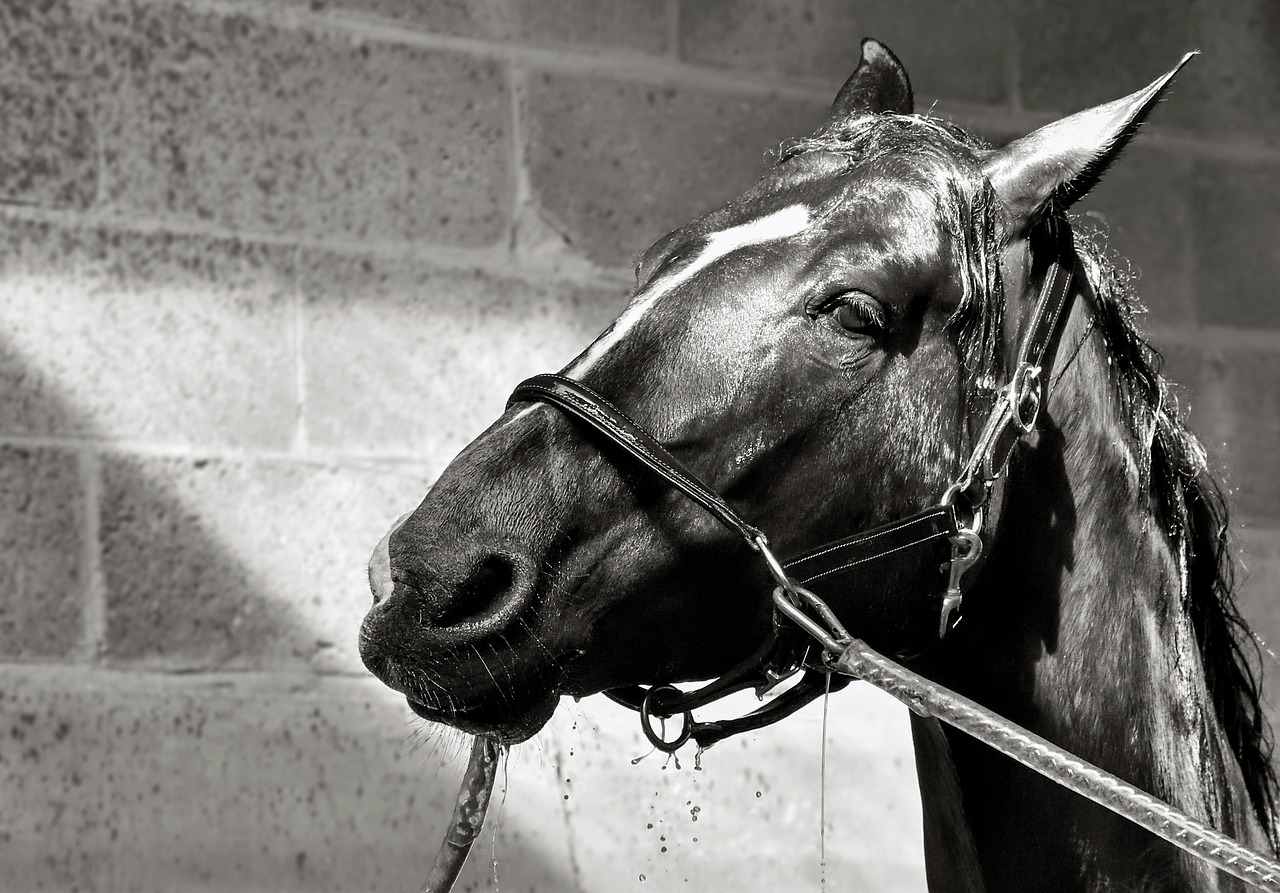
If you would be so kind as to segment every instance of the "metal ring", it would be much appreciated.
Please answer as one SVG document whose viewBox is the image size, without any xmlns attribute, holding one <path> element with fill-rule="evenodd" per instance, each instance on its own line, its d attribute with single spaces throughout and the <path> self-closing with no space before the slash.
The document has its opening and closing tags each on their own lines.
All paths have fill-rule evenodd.
<svg viewBox="0 0 1280 893">
<path fill-rule="evenodd" d="M 960 531 L 965 532 L 979 533 L 983 526 L 985 514 L 983 505 L 968 505 L 969 500 L 966 495 L 963 506 L 955 498 L 962 494 L 967 494 L 968 486 L 972 485 L 971 479 L 967 484 L 963 482 L 957 482 L 948 487 L 939 504 L 944 507 L 953 506 L 957 511 L 966 510 L 969 515 L 968 519 L 958 519 L 957 523 Z"/>
<path fill-rule="evenodd" d="M 692 735 L 694 722 L 691 712 L 687 710 L 682 713 L 682 728 L 680 734 L 672 741 L 665 741 L 658 732 L 653 729 L 651 707 L 651 701 L 655 693 L 666 692 L 682 694 L 680 690 L 669 684 L 652 686 L 646 694 L 639 709 L 642 729 L 646 737 L 655 748 L 666 753 L 673 753 L 686 743 Z"/>
<path fill-rule="evenodd" d="M 1041 367 L 1023 363 L 1016 371 L 1008 387 L 1008 398 L 1014 423 L 1023 434 L 1030 434 L 1034 429 L 1041 406 L 1042 394 L 1040 378 Z"/>
</svg>

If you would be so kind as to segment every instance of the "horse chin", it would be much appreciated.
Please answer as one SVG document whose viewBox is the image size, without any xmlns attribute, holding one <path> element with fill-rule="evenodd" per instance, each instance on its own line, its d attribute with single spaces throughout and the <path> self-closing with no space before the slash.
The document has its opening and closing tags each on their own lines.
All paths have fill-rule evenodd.
<svg viewBox="0 0 1280 893">
<path fill-rule="evenodd" d="M 559 701 L 559 696 L 553 691 L 519 701 L 503 699 L 492 702 L 434 707 L 419 702 L 410 697 L 405 698 L 411 710 L 423 719 L 448 725 L 469 734 L 489 736 L 508 746 L 524 742 L 541 730 L 551 718 Z"/>
</svg>

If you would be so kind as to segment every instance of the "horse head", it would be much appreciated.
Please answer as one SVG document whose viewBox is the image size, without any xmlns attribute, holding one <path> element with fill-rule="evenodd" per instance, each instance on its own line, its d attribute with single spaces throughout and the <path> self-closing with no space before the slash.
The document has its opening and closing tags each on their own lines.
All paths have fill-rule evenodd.
<svg viewBox="0 0 1280 893">
<path fill-rule="evenodd" d="M 786 145 L 772 169 L 741 197 L 661 238 L 638 259 L 633 300 L 615 322 L 561 373 L 607 397 L 743 516 L 767 532 L 777 555 L 793 555 L 832 538 L 883 525 L 936 505 L 961 472 L 974 438 L 973 413 L 1007 372 L 1034 295 L 1037 272 L 1065 209 L 1089 190 L 1160 97 L 1173 72 L 1128 97 L 1070 116 L 996 150 L 945 122 L 915 114 L 908 76 L 890 51 L 870 39 L 820 131 Z M 519 400 L 455 459 L 416 510 L 398 522 L 377 547 L 369 568 L 374 601 L 361 630 L 361 654 L 370 671 L 403 694 L 419 715 L 514 742 L 530 736 L 548 720 L 561 694 L 584 695 L 635 683 L 669 683 L 713 677 L 747 658 L 775 633 L 771 573 L 740 538 L 599 435 L 547 403 Z M 915 655 L 938 637 L 936 604 L 924 609 L 919 593 L 939 588 L 937 558 L 907 553 L 831 593 L 827 599 L 844 624 L 884 651 Z"/>
</svg>

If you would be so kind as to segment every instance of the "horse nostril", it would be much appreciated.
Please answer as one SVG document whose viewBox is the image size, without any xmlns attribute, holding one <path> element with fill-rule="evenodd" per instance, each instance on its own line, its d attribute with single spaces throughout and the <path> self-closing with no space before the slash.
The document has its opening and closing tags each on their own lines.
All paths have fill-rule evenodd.
<svg viewBox="0 0 1280 893">
<path fill-rule="evenodd" d="M 517 574 L 514 562 L 505 555 L 489 554 L 476 562 L 459 584 L 452 599 L 440 606 L 433 616 L 434 623 L 440 627 L 450 627 L 493 612 L 505 599 L 516 583 Z"/>
</svg>

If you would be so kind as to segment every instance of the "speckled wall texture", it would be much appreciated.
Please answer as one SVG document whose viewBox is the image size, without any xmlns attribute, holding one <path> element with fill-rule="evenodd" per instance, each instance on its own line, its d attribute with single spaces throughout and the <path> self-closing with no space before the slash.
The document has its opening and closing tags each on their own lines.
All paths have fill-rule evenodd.
<svg viewBox="0 0 1280 893">
<path fill-rule="evenodd" d="M 567 362 L 624 304 L 632 255 L 669 229 L 746 188 L 778 141 L 813 129 L 869 33 L 894 46 L 913 74 L 921 104 L 998 140 L 1143 85 L 1192 47 L 1203 50 L 1132 150 L 1080 210 L 1102 221 L 1143 280 L 1144 320 L 1232 491 L 1248 568 L 1245 604 L 1264 636 L 1280 642 L 1280 6 L 1270 1 L 968 0 L 0 0 L 0 891 L 411 891 L 428 866 L 456 789 L 462 742 L 428 735 L 359 664 L 354 635 L 368 599 L 363 560 L 392 519 L 413 506 L 451 456 L 498 413 L 513 382 Z M 595 699 L 565 706 L 546 732 L 512 756 L 505 798 L 466 875 L 467 890 L 818 889 L 819 711 L 706 754 L 703 771 L 648 757 L 630 717 Z M 902 709 L 872 693 L 833 700 L 827 775 L 827 889 L 923 890 L 911 754 Z"/>
</svg>

